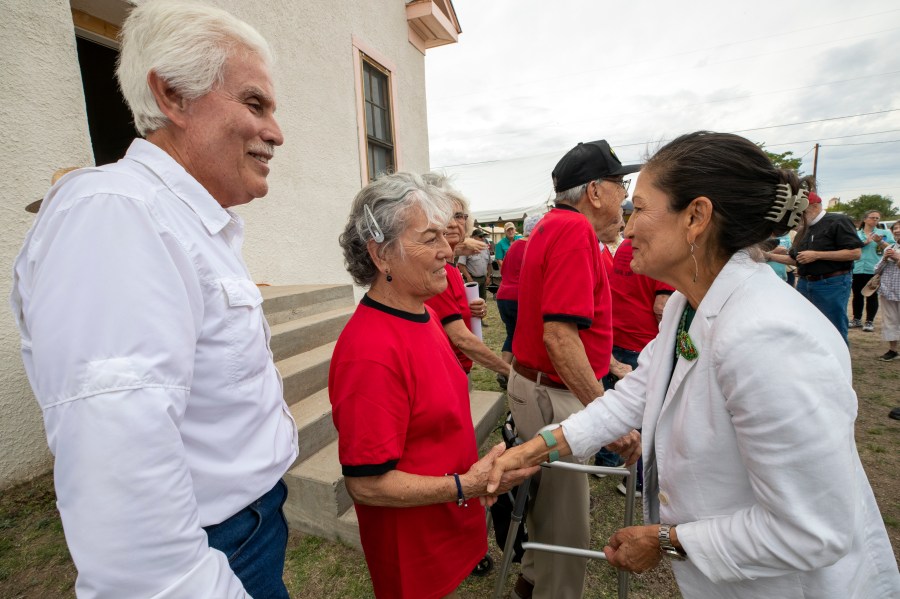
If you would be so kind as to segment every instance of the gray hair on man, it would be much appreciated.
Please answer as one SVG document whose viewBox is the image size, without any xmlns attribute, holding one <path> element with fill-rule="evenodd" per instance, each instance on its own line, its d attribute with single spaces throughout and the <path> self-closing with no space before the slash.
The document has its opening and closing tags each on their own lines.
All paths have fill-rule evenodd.
<svg viewBox="0 0 900 599">
<path fill-rule="evenodd" d="M 154 71 L 188 101 L 204 96 L 223 82 L 226 61 L 234 52 L 241 51 L 256 53 L 269 67 L 274 62 L 273 53 L 267 41 L 253 27 L 221 9 L 201 3 L 169 0 L 148 0 L 133 10 L 125 21 L 120 34 L 121 48 L 116 73 L 122 93 L 133 115 L 136 129 L 142 136 L 166 126 L 169 121 L 159 108 L 147 81 L 148 73 Z"/>
<path fill-rule="evenodd" d="M 445 191 L 427 182 L 422 176 L 413 173 L 399 172 L 383 175 L 363 188 L 354 198 L 346 226 L 339 239 L 343 252 L 347 269 L 356 283 L 361 286 L 371 285 L 379 273 L 368 252 L 368 240 L 374 240 L 379 243 L 378 254 L 382 256 L 397 244 L 398 239 L 409 225 L 408 219 L 410 210 L 417 207 L 422 210 L 429 224 L 445 228 L 453 213 L 453 201 Z"/>
<path fill-rule="evenodd" d="M 589 182 L 557 193 L 554 201 L 557 203 L 561 203 L 569 205 L 573 205 L 577 204 L 581 197 L 586 192 L 588 185 L 592 182 Z M 598 184 L 602 183 L 602 179 L 597 179 L 599 180 L 592 181 Z"/>
</svg>

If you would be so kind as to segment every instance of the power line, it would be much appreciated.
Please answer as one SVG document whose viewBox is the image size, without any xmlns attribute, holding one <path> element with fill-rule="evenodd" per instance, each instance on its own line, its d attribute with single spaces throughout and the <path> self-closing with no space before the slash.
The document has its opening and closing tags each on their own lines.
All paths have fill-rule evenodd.
<svg viewBox="0 0 900 599">
<path fill-rule="evenodd" d="M 892 112 L 900 110 L 900 109 L 890 109 L 866 113 L 862 113 L 837 117 L 831 117 L 800 122 L 769 126 L 745 129 L 733 130 L 732 133 L 748 132 L 769 129 L 808 124 L 852 118 Z"/>
<path fill-rule="evenodd" d="M 900 129 L 896 129 L 892 130 L 887 130 L 875 132 L 855 134 L 807 140 L 771 144 L 767 144 L 766 147 L 771 147 L 789 145 L 806 143 L 810 143 L 855 137 L 880 134 L 900 131 Z M 881 142 L 866 142 L 869 143 L 883 143 Z M 852 145 L 850 144 L 840 144 L 843 145 Z"/>
<path fill-rule="evenodd" d="M 850 146 L 869 145 L 878 144 L 895 143 L 900 142 L 900 138 L 895 140 L 878 141 L 870 142 L 849 143 L 839 144 L 820 144 L 820 147 L 837 147 Z"/>
<path fill-rule="evenodd" d="M 899 108 L 834 117 L 829 117 L 801 122 L 746 129 L 727 131 L 731 133 L 737 133 L 785 127 L 866 116 L 900 111 Z M 806 143 L 816 143 L 824 141 L 854 137 L 881 134 L 900 131 L 900 129 L 880 131 L 799 141 L 785 142 L 770 144 L 766 143 L 764 147 L 773 147 Z M 507 160 L 525 159 L 554 152 L 543 152 L 539 154 L 535 154 L 508 159 L 496 159 L 438 166 L 433 168 L 450 168 L 464 166 L 471 166 Z M 655 140 L 620 144 L 615 144 L 616 149 L 654 144 L 668 143 L 673 138 L 664 138 Z M 890 142 L 867 142 L 859 144 L 839 144 L 835 145 L 821 144 L 830 147 L 838 147 L 842 145 L 867 145 L 871 143 L 892 143 Z M 804 156 L 808 155 L 813 149 L 809 149 Z M 558 150 L 562 153 L 567 150 Z"/>
</svg>

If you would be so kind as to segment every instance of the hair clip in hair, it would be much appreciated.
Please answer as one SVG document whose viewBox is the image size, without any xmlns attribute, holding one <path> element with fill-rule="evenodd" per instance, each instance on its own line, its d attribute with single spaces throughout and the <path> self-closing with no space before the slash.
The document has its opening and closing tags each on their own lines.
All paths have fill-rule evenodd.
<svg viewBox="0 0 900 599">
<path fill-rule="evenodd" d="M 385 236 L 377 222 L 371 209 L 367 203 L 364 208 L 366 223 L 368 230 L 375 242 L 380 243 L 384 242 Z"/>
<path fill-rule="evenodd" d="M 801 213 L 809 206 L 808 190 L 802 187 L 796 194 L 792 193 L 791 186 L 787 183 L 781 183 L 776 186 L 776 198 L 771 207 L 764 218 L 774 222 L 779 223 L 789 211 L 791 215 L 786 225 L 791 228 L 796 226 L 800 223 Z"/>
</svg>

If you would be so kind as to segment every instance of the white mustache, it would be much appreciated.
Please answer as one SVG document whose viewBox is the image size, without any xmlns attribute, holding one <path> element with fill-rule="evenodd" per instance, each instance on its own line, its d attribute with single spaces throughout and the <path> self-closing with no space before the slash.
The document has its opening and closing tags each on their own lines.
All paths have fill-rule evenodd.
<svg viewBox="0 0 900 599">
<path fill-rule="evenodd" d="M 257 145 L 253 146 L 249 149 L 249 153 L 260 155 L 265 157 L 270 160 L 274 157 L 275 145 L 271 143 L 264 143 Z"/>
</svg>

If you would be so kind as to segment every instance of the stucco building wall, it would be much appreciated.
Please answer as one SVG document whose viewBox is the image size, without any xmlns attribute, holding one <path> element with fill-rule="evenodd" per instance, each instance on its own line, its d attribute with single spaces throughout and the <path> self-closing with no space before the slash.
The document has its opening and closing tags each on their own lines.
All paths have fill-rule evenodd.
<svg viewBox="0 0 900 599">
<path fill-rule="evenodd" d="M 402 169 L 424 171 L 429 165 L 425 100 L 424 57 L 409 41 L 403 0 L 272 0 L 263 4 L 228 0 L 212 2 L 256 26 L 274 47 L 278 60 L 274 74 L 278 106 L 276 114 L 287 140 L 272 160 L 269 196 L 237 209 L 247 222 L 244 257 L 256 282 L 274 284 L 349 283 L 337 240 L 352 199 L 361 186 L 356 81 L 353 36 L 393 63 L 396 95 L 393 109 L 399 164 Z M 93 164 L 70 6 L 68 0 L 0 0 L 0 130 L 3 136 L 0 152 L 4 181 L 0 195 L 0 211 L 5 233 L 0 240 L 0 303 L 0 488 L 47 471 L 51 464 L 40 414 L 21 365 L 18 334 L 6 301 L 11 289 L 11 266 L 34 217 L 22 208 L 45 193 L 51 173 L 59 167 Z M 79 3 L 104 7 L 106 0 Z"/>
<path fill-rule="evenodd" d="M 254 5 L 231 1 L 219 3 L 255 25 L 270 40 L 274 40 L 278 63 L 274 74 L 279 107 L 276 114 L 285 133 L 285 144 L 277 150 L 271 168 L 269 196 L 237 209 L 248 222 L 244 253 L 249 269 L 258 282 L 276 284 L 333 283 L 350 282 L 337 241 L 342 231 L 350 202 L 360 188 L 360 166 L 357 127 L 357 107 L 353 36 L 394 63 L 397 95 L 394 111 L 399 163 L 402 169 L 421 171 L 429 168 L 425 94 L 424 57 L 408 40 L 405 6 L 402 1 L 317 0 L 313 1 L 268 3 L 264 15 Z"/>
<path fill-rule="evenodd" d="M 70 9 L 67 0 L 0 0 L 0 111 L 0 162 L 3 166 L 3 183 L 0 187 L 0 218 L 4 233 L 0 238 L 0 357 L 0 483 L 25 479 L 47 470 L 51 464 L 40 413 L 27 381 L 19 354 L 19 338 L 7 301 L 11 288 L 11 266 L 34 216 L 24 211 L 24 206 L 42 196 L 55 169 L 63 166 L 93 163 Z"/>
</svg>

